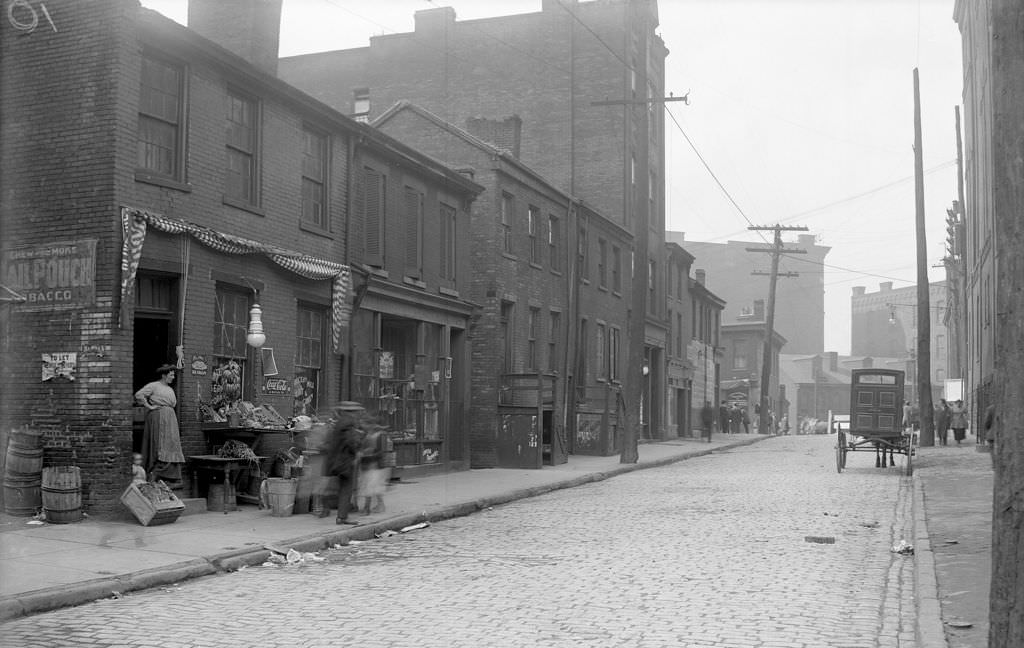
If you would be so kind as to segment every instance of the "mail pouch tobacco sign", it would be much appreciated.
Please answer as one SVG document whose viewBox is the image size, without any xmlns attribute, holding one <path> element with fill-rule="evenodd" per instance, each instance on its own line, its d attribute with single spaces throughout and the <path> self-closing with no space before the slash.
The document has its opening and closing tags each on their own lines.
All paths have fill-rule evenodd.
<svg viewBox="0 0 1024 648">
<path fill-rule="evenodd" d="M 74 242 L 58 242 L 41 245 L 4 249 L 0 257 L 3 261 L 2 280 L 5 285 L 24 296 L 27 300 L 16 307 L 20 310 L 47 310 L 84 307 L 93 305 L 95 301 L 95 285 L 96 239 Z"/>
</svg>

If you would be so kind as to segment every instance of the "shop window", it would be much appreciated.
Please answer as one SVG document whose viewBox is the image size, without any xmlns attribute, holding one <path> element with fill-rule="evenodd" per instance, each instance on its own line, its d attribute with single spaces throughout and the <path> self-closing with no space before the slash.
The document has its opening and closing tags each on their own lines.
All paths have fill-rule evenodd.
<svg viewBox="0 0 1024 648">
<path fill-rule="evenodd" d="M 294 363 L 293 396 L 293 415 L 312 415 L 318 411 L 320 403 L 320 396 L 323 392 L 324 344 L 326 309 L 319 307 L 312 307 L 300 305 L 297 309 L 296 351 Z"/>
<path fill-rule="evenodd" d="M 212 405 L 214 409 L 229 408 L 237 401 L 245 397 L 247 387 L 246 374 L 246 336 L 248 323 L 249 293 L 244 290 L 218 285 L 216 291 L 214 319 L 214 366 L 212 390 Z"/>
<path fill-rule="evenodd" d="M 257 185 L 258 175 L 258 105 L 255 100 L 237 92 L 229 91 L 227 99 L 226 132 L 226 158 L 225 197 L 254 207 L 259 203 Z"/>
<path fill-rule="evenodd" d="M 184 67 L 147 55 L 142 58 L 137 139 L 137 167 L 141 172 L 179 181 L 184 180 L 184 129 Z"/>
</svg>

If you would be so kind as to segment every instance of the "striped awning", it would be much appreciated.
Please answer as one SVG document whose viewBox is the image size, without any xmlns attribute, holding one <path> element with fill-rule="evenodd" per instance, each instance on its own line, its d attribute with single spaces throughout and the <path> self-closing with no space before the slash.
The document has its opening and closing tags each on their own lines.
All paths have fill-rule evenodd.
<svg viewBox="0 0 1024 648">
<path fill-rule="evenodd" d="M 168 234 L 190 235 L 204 245 L 219 252 L 238 255 L 257 254 L 264 256 L 289 271 L 311 280 L 332 280 L 332 345 L 336 353 L 341 353 L 341 336 L 343 327 L 348 326 L 351 312 L 349 301 L 351 278 L 349 266 L 237 236 L 216 231 L 207 227 L 129 207 L 123 207 L 121 212 L 124 237 L 121 264 L 121 309 L 119 315 L 119 326 L 123 326 L 130 314 L 136 275 L 148 226 Z"/>
</svg>

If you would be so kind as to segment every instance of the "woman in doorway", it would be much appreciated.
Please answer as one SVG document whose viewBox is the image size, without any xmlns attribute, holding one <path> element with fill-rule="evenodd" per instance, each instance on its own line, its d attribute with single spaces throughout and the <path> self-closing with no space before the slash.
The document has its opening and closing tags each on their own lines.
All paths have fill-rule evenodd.
<svg viewBox="0 0 1024 648">
<path fill-rule="evenodd" d="M 176 403 L 175 391 L 170 386 L 176 376 L 176 367 L 166 363 L 155 370 L 159 380 L 148 383 L 135 394 L 135 400 L 147 409 L 142 440 L 142 453 L 145 470 L 151 481 L 162 480 L 172 489 L 182 489 L 182 468 L 184 461 L 175 409 Z"/>
</svg>

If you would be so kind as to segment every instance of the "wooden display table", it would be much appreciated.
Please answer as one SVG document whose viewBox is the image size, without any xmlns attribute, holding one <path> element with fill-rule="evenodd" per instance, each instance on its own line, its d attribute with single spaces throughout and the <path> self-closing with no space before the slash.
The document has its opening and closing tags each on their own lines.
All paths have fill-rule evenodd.
<svg viewBox="0 0 1024 648">
<path fill-rule="evenodd" d="M 213 472 L 222 472 L 225 486 L 223 490 L 224 506 L 224 514 L 228 513 L 229 490 L 228 486 L 231 482 L 231 472 L 237 473 L 242 470 L 248 469 L 251 465 L 250 461 L 245 459 L 228 457 L 221 457 L 217 455 L 198 455 L 188 457 L 188 461 L 192 474 L 192 488 L 194 497 L 199 497 L 199 486 L 198 477 L 200 471 Z M 267 457 L 258 456 L 257 460 L 262 461 Z"/>
<path fill-rule="evenodd" d="M 293 438 L 293 430 L 282 428 L 233 427 L 225 423 L 205 423 L 201 425 L 206 439 L 208 452 L 213 453 L 229 439 L 233 439 L 245 442 L 255 453 L 259 454 L 263 439 L 266 435 L 288 435 L 290 442 Z"/>
</svg>

